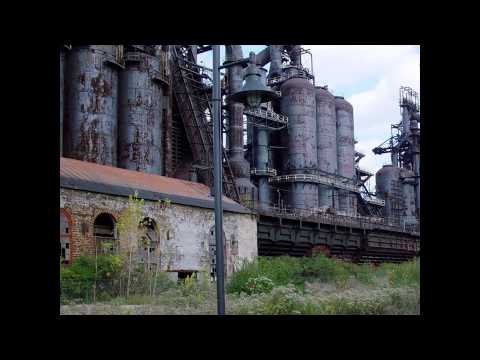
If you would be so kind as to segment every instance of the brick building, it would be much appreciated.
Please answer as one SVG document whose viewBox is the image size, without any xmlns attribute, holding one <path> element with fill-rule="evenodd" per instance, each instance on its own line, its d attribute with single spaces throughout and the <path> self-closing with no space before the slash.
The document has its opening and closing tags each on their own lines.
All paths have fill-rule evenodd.
<svg viewBox="0 0 480 360">
<path fill-rule="evenodd" d="M 140 260 L 150 257 L 150 262 L 159 264 L 161 270 L 170 272 L 173 277 L 182 277 L 190 273 L 208 269 L 212 274 L 215 270 L 214 201 L 209 188 L 203 184 L 167 177 L 106 166 L 62 157 L 60 161 L 60 254 L 66 263 L 71 263 L 80 255 L 93 255 L 97 252 L 115 252 L 125 246 L 125 239 L 119 238 L 116 226 L 119 216 L 128 204 L 128 196 L 137 192 L 139 198 L 144 199 L 143 215 L 146 220 L 146 237 L 148 241 L 144 249 L 139 249 Z M 224 214 L 225 263 L 227 275 L 232 273 L 243 259 L 250 259 L 257 255 L 257 225 L 255 216 L 247 209 L 224 196 L 223 200 Z M 168 205 L 158 200 L 170 200 Z M 107 248 L 100 244 L 108 244 Z"/>
</svg>

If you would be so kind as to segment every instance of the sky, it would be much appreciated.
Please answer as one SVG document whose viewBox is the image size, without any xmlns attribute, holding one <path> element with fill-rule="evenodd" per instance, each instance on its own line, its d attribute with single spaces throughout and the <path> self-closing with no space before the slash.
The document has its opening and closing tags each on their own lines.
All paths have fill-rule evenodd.
<svg viewBox="0 0 480 360">
<path fill-rule="evenodd" d="M 352 104 L 354 111 L 354 127 L 355 137 L 357 141 L 356 150 L 366 154 L 360 162 L 361 167 L 374 173 L 384 165 L 390 163 L 390 154 L 374 155 L 372 149 L 385 141 L 390 135 L 390 124 L 399 122 L 401 117 L 398 104 L 399 90 L 400 86 L 407 86 L 412 88 L 420 94 L 420 45 L 302 45 L 303 48 L 311 50 L 313 57 L 313 69 L 316 85 L 327 86 L 334 95 L 343 96 Z M 265 45 L 242 45 L 243 54 L 246 58 L 251 50 L 257 53 L 266 47 Z M 198 60 L 208 67 L 212 66 L 211 51 L 200 55 Z M 310 55 L 303 55 L 302 64 L 310 69 Z M 221 45 L 221 63 L 224 59 L 225 47 Z M 374 176 L 369 184 L 374 192 Z"/>
</svg>

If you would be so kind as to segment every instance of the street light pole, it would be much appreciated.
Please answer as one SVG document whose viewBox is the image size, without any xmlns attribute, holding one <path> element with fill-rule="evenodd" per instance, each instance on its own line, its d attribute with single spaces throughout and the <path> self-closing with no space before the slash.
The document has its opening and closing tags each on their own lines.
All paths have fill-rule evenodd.
<svg viewBox="0 0 480 360">
<path fill-rule="evenodd" d="M 215 219 L 216 266 L 217 290 L 217 311 L 218 315 L 225 315 L 225 301 L 224 278 L 224 257 L 223 234 L 223 218 L 222 195 L 222 160 L 221 156 L 222 146 L 221 121 L 221 101 L 220 78 L 220 45 L 212 45 L 213 55 L 213 86 L 212 91 L 213 113 L 213 147 L 214 159 L 213 163 L 214 167 L 214 197 Z"/>
<path fill-rule="evenodd" d="M 224 266 L 223 225 L 222 192 L 222 151 L 221 108 L 220 69 L 224 69 L 237 65 L 248 65 L 245 78 L 245 83 L 240 91 L 230 95 L 230 101 L 239 102 L 249 106 L 251 108 L 258 108 L 261 103 L 268 102 L 279 97 L 276 93 L 264 85 L 261 81 L 261 77 L 256 64 L 255 53 L 251 52 L 249 58 L 225 64 L 220 67 L 220 45 L 212 45 L 213 55 L 213 84 L 212 91 L 213 113 L 212 120 L 213 124 L 214 180 L 215 233 L 216 251 L 217 305 L 217 309 L 218 315 L 225 315 L 225 299 L 224 280 L 225 270 Z"/>
</svg>

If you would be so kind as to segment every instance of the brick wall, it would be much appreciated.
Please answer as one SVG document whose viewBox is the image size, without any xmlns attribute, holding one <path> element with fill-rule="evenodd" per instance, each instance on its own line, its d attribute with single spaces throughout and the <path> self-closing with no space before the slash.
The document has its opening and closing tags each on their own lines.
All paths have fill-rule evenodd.
<svg viewBox="0 0 480 360">
<path fill-rule="evenodd" d="M 144 205 L 144 216 L 152 219 L 158 224 L 160 235 L 160 251 L 170 254 L 169 259 L 162 266 L 162 270 L 176 271 L 180 270 L 201 271 L 209 265 L 208 248 L 210 230 L 214 224 L 214 210 L 173 204 L 161 211 L 156 202 L 145 200 Z M 97 216 L 102 213 L 110 214 L 116 221 L 128 203 L 128 198 L 116 196 L 69 189 L 60 188 L 60 207 L 71 223 L 71 260 L 74 261 L 80 255 L 95 255 L 94 222 Z M 251 259 L 257 255 L 257 240 L 256 219 L 253 215 L 224 212 L 225 249 L 225 262 L 227 266 L 227 273 L 230 274 L 244 258 Z M 119 238 L 120 246 L 124 246 L 123 239 Z"/>
</svg>

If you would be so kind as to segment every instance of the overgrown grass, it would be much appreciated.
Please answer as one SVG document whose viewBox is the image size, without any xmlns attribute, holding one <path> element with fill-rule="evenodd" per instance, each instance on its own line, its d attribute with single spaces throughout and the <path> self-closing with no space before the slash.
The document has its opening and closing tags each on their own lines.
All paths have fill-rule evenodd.
<svg viewBox="0 0 480 360">
<path fill-rule="evenodd" d="M 275 258 L 260 257 L 252 262 L 245 262 L 240 270 L 232 275 L 227 284 L 226 314 L 254 315 L 344 315 L 419 314 L 420 291 L 419 282 L 420 259 L 416 259 L 402 264 L 359 265 L 327 258 L 321 254 L 311 258 L 274 257 Z M 189 278 L 183 283 L 166 282 L 166 286 L 155 297 L 138 293 L 131 294 L 128 298 L 120 297 L 105 300 L 95 308 L 89 305 L 64 307 L 63 313 L 100 314 L 216 314 L 216 292 L 215 283 L 210 282 L 207 276 L 202 276 L 200 280 Z"/>
<path fill-rule="evenodd" d="M 102 255 L 97 257 L 91 256 L 81 256 L 74 263 L 68 267 L 60 265 L 60 299 L 62 304 L 102 302 L 124 297 L 127 280 L 127 274 L 125 264 L 125 258 L 117 255 Z M 158 293 L 168 290 L 176 284 L 163 272 L 145 271 L 144 266 L 138 265 L 132 269 L 130 285 L 130 295 L 135 297 L 144 296 L 153 292 Z M 128 300 L 129 303 L 134 300 Z"/>
<path fill-rule="evenodd" d="M 380 266 L 379 273 L 385 275 L 388 279 L 390 286 L 395 287 L 407 286 L 420 287 L 420 260 L 421 259 L 417 258 L 411 261 L 399 264 L 395 264 L 385 263 Z"/>
<path fill-rule="evenodd" d="M 233 274 L 227 287 L 228 293 L 239 293 L 243 292 L 250 294 L 248 283 L 254 278 L 264 277 L 269 279 L 273 282 L 275 286 L 285 286 L 292 283 L 298 290 L 303 290 L 305 281 L 311 280 L 329 283 L 333 283 L 340 288 L 345 288 L 349 279 L 354 278 L 363 284 L 372 285 L 375 283 L 375 278 L 382 274 L 377 274 L 377 268 L 369 264 L 362 264 L 360 265 L 329 258 L 322 254 L 319 254 L 313 257 L 296 258 L 287 256 L 275 257 L 259 257 L 252 262 L 248 262 L 244 263 L 240 271 Z M 402 264 L 385 269 L 387 273 L 394 272 L 396 273 L 391 275 L 395 283 L 399 283 L 399 277 L 406 276 L 410 279 L 419 268 L 410 264 L 406 266 Z M 406 271 L 409 275 L 404 275 Z"/>
</svg>

